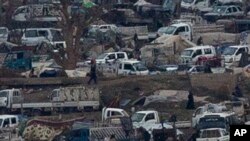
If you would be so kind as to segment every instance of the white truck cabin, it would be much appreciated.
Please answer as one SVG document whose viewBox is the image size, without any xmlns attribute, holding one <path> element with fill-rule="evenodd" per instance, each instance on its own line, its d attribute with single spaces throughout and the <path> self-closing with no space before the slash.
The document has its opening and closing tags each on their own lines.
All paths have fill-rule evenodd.
<svg viewBox="0 0 250 141">
<path fill-rule="evenodd" d="M 215 56 L 216 55 L 216 51 L 214 47 L 213 46 L 209 46 L 208 45 L 204 46 L 198 46 L 190 48 L 188 48 L 182 51 L 181 55 L 181 59 L 182 63 L 186 64 L 190 64 L 191 62 L 191 64 L 197 62 L 199 57 L 203 57 L 210 58 Z"/>
<path fill-rule="evenodd" d="M 21 91 L 18 89 L 8 89 L 4 90 L 1 90 L 0 93 L 0 107 L 4 108 L 8 108 L 12 106 L 10 105 L 14 102 L 18 102 L 22 100 L 21 95 Z"/>
<path fill-rule="evenodd" d="M 198 138 L 196 138 L 196 141 L 229 141 L 229 134 L 225 129 L 219 128 L 210 128 L 212 129 L 207 129 L 201 130 Z"/>
<path fill-rule="evenodd" d="M 128 60 L 120 62 L 118 69 L 118 75 L 148 75 L 149 73 L 149 71 L 147 67 L 141 62 L 137 60 Z"/>
<path fill-rule="evenodd" d="M 140 111 L 133 114 L 131 118 L 134 126 L 137 127 L 139 127 L 145 124 L 149 124 L 158 123 L 160 122 L 159 116 L 157 111 L 150 110 L 148 111 Z"/>
<path fill-rule="evenodd" d="M 241 45 L 243 46 L 232 46 L 228 47 L 223 51 L 222 56 L 223 57 L 225 61 L 225 65 L 226 67 L 230 67 L 234 65 L 237 65 L 237 62 L 238 64 L 241 58 L 243 52 L 244 53 L 248 53 L 248 54 L 250 53 L 249 48 L 249 46 L 245 45 Z"/>
<path fill-rule="evenodd" d="M 96 63 L 99 64 L 111 63 L 115 61 L 119 61 L 128 60 L 128 56 L 126 52 L 112 52 L 108 53 L 104 53 L 100 55 L 96 58 Z M 87 61 L 87 63 L 90 63 L 90 61 Z"/>
<path fill-rule="evenodd" d="M 16 127 L 19 123 L 18 116 L 12 115 L 0 115 L 0 130 L 1 128 Z"/>
<path fill-rule="evenodd" d="M 102 121 L 104 121 L 110 118 L 114 118 L 125 117 L 129 117 L 129 115 L 125 110 L 117 108 L 103 108 L 102 111 Z"/>
<path fill-rule="evenodd" d="M 169 26 L 165 29 L 164 30 L 164 34 L 169 35 L 180 35 L 180 36 L 189 40 L 192 40 L 192 29 L 190 25 L 191 24 L 183 23 L 176 23 L 178 24 L 173 24 Z"/>
</svg>

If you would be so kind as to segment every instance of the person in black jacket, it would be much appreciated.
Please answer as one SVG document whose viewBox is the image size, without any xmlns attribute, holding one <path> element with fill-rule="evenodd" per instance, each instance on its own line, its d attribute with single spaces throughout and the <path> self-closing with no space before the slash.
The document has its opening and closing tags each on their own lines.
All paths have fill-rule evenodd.
<svg viewBox="0 0 250 141">
<path fill-rule="evenodd" d="M 96 69 L 96 63 L 95 59 L 93 59 L 91 60 L 91 64 L 90 75 L 89 73 L 90 77 L 90 80 L 89 78 L 88 84 L 90 84 L 93 79 L 94 81 L 94 83 L 97 84 L 97 80 Z"/>
</svg>

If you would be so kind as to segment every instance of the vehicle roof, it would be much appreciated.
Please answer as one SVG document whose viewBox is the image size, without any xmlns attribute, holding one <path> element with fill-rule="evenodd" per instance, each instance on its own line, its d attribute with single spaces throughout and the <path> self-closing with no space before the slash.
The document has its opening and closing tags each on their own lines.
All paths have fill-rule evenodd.
<svg viewBox="0 0 250 141">
<path fill-rule="evenodd" d="M 217 116 L 224 117 L 224 118 L 232 115 L 236 115 L 235 114 L 234 112 L 227 112 L 217 113 L 205 112 L 201 118 L 207 116 Z"/>
<path fill-rule="evenodd" d="M 156 112 L 155 110 L 147 110 L 143 111 L 139 111 L 135 113 L 142 113 L 146 114 Z"/>
<path fill-rule="evenodd" d="M 127 53 L 125 52 L 108 52 L 103 54 L 108 54 L 121 53 Z"/>
<path fill-rule="evenodd" d="M 212 46 L 208 45 L 205 45 L 201 46 L 197 46 L 189 48 L 184 49 L 187 50 L 188 50 L 191 49 L 189 50 L 193 49 L 197 49 L 210 48 L 215 48 Z"/>
<path fill-rule="evenodd" d="M 104 110 L 111 110 L 120 111 L 124 111 L 124 109 L 114 108 L 107 108 Z"/>
<path fill-rule="evenodd" d="M 17 115 L 0 115 L 0 118 L 6 118 L 19 117 Z"/>
<path fill-rule="evenodd" d="M 187 23 L 178 23 L 170 25 L 171 26 L 179 27 L 180 26 L 189 26 L 189 24 Z"/>
<path fill-rule="evenodd" d="M 133 59 L 128 60 L 120 61 L 123 63 L 139 63 L 140 61 Z"/>
<path fill-rule="evenodd" d="M 49 30 L 47 29 L 51 30 L 50 29 L 58 30 L 62 30 L 58 28 L 26 28 L 26 30 L 39 30 L 43 29 L 44 30 Z"/>
</svg>

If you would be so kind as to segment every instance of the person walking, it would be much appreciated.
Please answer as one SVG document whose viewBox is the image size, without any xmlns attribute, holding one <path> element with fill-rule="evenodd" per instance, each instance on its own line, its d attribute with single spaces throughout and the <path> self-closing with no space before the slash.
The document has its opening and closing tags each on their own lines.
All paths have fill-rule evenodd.
<svg viewBox="0 0 250 141">
<path fill-rule="evenodd" d="M 96 69 L 96 60 L 94 59 L 91 60 L 91 64 L 90 75 L 89 73 L 90 77 L 90 80 L 89 78 L 88 84 L 91 84 L 91 81 L 94 80 L 94 83 L 97 84 L 97 80 Z"/>
</svg>

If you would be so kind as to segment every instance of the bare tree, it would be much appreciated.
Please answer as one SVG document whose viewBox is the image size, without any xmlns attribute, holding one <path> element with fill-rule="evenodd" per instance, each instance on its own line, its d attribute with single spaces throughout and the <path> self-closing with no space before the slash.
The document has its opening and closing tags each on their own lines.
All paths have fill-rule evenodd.
<svg viewBox="0 0 250 141">
<path fill-rule="evenodd" d="M 80 54 L 79 55 L 80 49 L 80 39 L 83 31 L 87 31 L 85 29 L 89 27 L 90 24 L 99 19 L 100 16 L 102 12 L 102 8 L 98 6 L 94 6 L 89 8 L 83 7 L 85 6 L 80 6 L 79 9 L 73 12 L 69 13 L 69 8 L 71 4 L 69 0 L 60 0 L 61 4 L 58 8 L 61 19 L 61 20 L 58 25 L 62 30 L 64 38 L 66 42 L 66 49 L 61 49 L 58 54 L 54 54 L 54 57 L 57 63 L 62 66 L 66 69 L 74 69 L 76 66 L 77 61 L 79 60 Z"/>
</svg>

